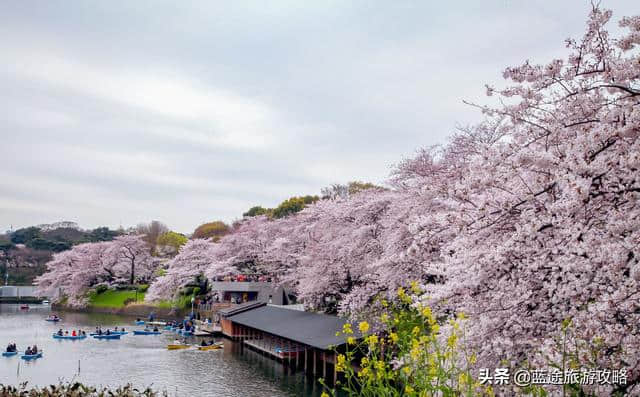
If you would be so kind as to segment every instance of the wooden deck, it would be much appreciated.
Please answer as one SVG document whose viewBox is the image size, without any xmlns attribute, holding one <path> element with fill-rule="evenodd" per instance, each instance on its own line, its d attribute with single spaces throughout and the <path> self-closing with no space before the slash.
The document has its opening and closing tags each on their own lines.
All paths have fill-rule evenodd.
<svg viewBox="0 0 640 397">
<path fill-rule="evenodd" d="M 198 336 L 204 336 L 202 335 L 197 335 L 200 333 L 206 333 L 203 335 L 212 334 L 219 334 L 223 331 L 222 330 L 221 326 L 217 324 L 209 323 L 197 320 L 194 320 L 198 332 L 195 334 Z"/>
</svg>

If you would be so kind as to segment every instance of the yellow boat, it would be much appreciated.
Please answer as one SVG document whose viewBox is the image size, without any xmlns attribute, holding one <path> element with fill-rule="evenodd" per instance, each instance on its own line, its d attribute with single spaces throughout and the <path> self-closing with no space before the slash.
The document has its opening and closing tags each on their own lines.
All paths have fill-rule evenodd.
<svg viewBox="0 0 640 397">
<path fill-rule="evenodd" d="M 170 344 L 166 346 L 168 350 L 173 350 L 186 349 L 191 347 L 191 345 L 185 344 Z"/>
<path fill-rule="evenodd" d="M 198 346 L 198 350 L 204 351 L 211 350 L 216 350 L 224 348 L 222 343 L 217 343 L 212 345 L 206 346 Z"/>
</svg>

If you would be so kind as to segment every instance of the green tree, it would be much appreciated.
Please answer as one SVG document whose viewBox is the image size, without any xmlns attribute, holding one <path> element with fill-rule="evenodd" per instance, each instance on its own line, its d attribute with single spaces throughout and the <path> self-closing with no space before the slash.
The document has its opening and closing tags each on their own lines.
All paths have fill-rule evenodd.
<svg viewBox="0 0 640 397">
<path fill-rule="evenodd" d="M 305 195 L 307 196 L 292 197 L 284 201 L 277 206 L 273 211 L 273 218 L 281 218 L 298 212 L 305 208 L 307 204 L 308 205 L 313 203 L 318 200 L 319 200 L 319 196 L 315 196 Z"/>
<path fill-rule="evenodd" d="M 11 234 L 11 241 L 15 244 L 26 244 L 30 241 L 36 238 L 41 237 L 41 231 L 38 227 L 30 227 L 19 229 L 12 233 Z"/>
<path fill-rule="evenodd" d="M 110 241 L 114 238 L 120 234 L 117 231 L 111 230 L 107 227 L 99 227 L 94 229 L 90 232 L 88 237 L 91 242 Z"/>
<path fill-rule="evenodd" d="M 353 195 L 354 194 L 365 190 L 375 188 L 380 189 L 382 188 L 370 182 L 352 181 L 348 183 L 348 191 L 349 195 Z"/>
<path fill-rule="evenodd" d="M 214 241 L 218 241 L 221 237 L 228 233 L 229 229 L 228 225 L 221 221 L 215 221 L 203 224 L 197 227 L 194 232 L 192 238 L 210 238 Z"/>
<path fill-rule="evenodd" d="M 175 252 L 177 252 L 181 246 L 185 244 L 188 240 L 187 237 L 180 233 L 169 231 L 160 235 L 157 240 L 157 245 L 160 247 L 169 247 Z"/>
<path fill-rule="evenodd" d="M 247 212 L 243 213 L 243 217 L 252 217 L 262 215 L 269 215 L 273 210 L 274 209 L 265 208 L 261 206 L 255 206 L 251 208 L 250 208 Z"/>
<path fill-rule="evenodd" d="M 27 246 L 35 250 L 40 250 L 58 252 L 64 251 L 70 249 L 72 245 L 70 242 L 62 241 L 53 241 L 38 237 L 31 240 L 27 242 Z"/>
</svg>

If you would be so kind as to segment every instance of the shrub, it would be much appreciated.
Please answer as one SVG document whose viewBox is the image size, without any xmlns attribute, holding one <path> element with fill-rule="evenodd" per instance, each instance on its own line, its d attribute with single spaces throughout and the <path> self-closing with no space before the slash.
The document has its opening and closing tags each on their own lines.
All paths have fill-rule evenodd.
<svg viewBox="0 0 640 397">
<path fill-rule="evenodd" d="M 101 284 L 99 285 L 97 285 L 95 289 L 96 293 L 99 294 L 106 292 L 109 289 L 107 285 Z"/>
</svg>

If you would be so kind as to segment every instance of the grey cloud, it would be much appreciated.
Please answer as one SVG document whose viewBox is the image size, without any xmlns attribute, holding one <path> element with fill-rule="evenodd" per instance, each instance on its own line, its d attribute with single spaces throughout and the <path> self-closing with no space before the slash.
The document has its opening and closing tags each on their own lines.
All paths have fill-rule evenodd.
<svg viewBox="0 0 640 397">
<path fill-rule="evenodd" d="M 463 99 L 484 103 L 484 82 L 500 84 L 503 67 L 524 61 L 545 62 L 564 53 L 563 38 L 581 36 L 589 4 L 579 1 L 549 3 L 545 1 L 523 2 L 497 0 L 481 2 L 315 2 L 107 1 L 102 2 L 38 1 L 3 2 L 0 6 L 0 148 L 0 230 L 63 219 L 75 220 L 85 227 L 128 225 L 159 218 L 178 231 L 189 232 L 200 222 L 217 218 L 232 220 L 253 204 L 272 205 L 291 195 L 317 193 L 323 185 L 355 179 L 384 182 L 390 166 L 421 146 L 444 142 L 455 126 L 481 120 L 477 111 L 461 103 Z M 637 12 L 634 0 L 605 2 L 617 18 Z"/>
</svg>

